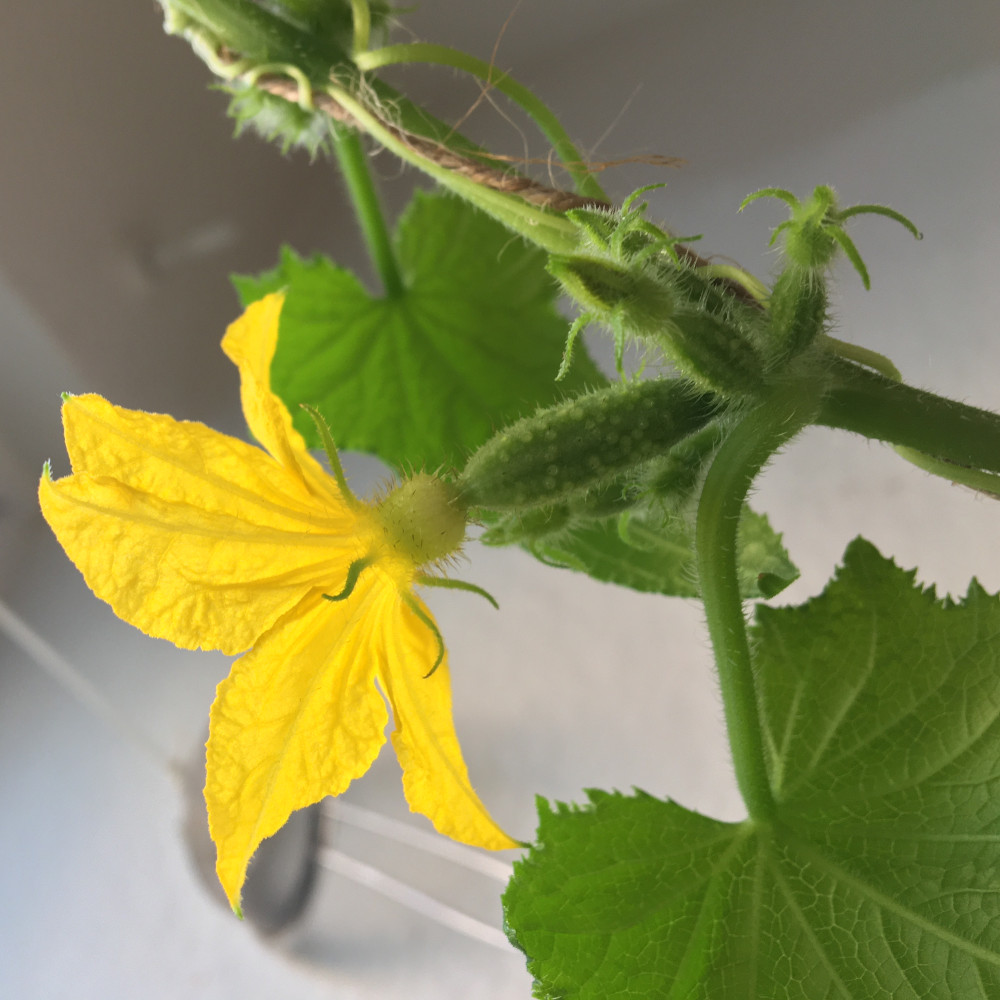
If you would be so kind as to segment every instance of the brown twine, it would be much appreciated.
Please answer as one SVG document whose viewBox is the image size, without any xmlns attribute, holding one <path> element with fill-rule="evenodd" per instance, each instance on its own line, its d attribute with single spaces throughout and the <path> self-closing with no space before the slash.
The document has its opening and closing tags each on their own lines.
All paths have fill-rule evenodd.
<svg viewBox="0 0 1000 1000">
<path fill-rule="evenodd" d="M 378 120 L 380 126 L 417 155 L 441 168 L 466 178 L 480 186 L 502 193 L 515 195 L 534 206 L 558 212 L 579 208 L 593 208 L 613 211 L 615 206 L 605 200 L 586 197 L 543 184 L 513 170 L 501 170 L 487 165 L 472 157 L 458 153 L 438 141 L 407 131 L 390 122 L 369 107 L 368 111 Z M 322 91 L 313 94 L 313 105 L 338 123 L 363 131 L 362 124 L 329 93 Z M 298 84 L 287 76 L 263 75 L 254 83 L 257 87 L 292 103 L 297 103 L 299 98 Z M 760 303 L 740 283 L 724 277 L 711 279 L 742 302 L 760 308 Z M 637 162 L 677 167 L 682 161 L 673 158 L 650 156 L 608 162 L 601 167 Z M 674 248 L 681 259 L 695 267 L 709 266 L 711 262 L 687 246 L 678 244 Z M 485 153 L 483 158 L 518 163 L 514 158 Z"/>
<path fill-rule="evenodd" d="M 441 168 L 470 180 L 480 186 L 503 193 L 514 194 L 534 206 L 560 212 L 582 207 L 612 209 L 612 204 L 599 199 L 589 198 L 542 184 L 512 170 L 502 170 L 488 166 L 471 157 L 458 153 L 441 143 L 408 131 L 388 121 L 369 107 L 368 111 L 377 119 L 383 128 L 417 155 Z M 357 120 L 330 94 L 322 91 L 313 95 L 314 106 L 339 123 L 363 130 Z M 265 75 L 256 80 L 256 86 L 274 95 L 291 102 L 298 102 L 299 90 L 295 81 L 285 77 Z M 484 154 L 486 159 L 504 160 L 508 158 Z"/>
</svg>

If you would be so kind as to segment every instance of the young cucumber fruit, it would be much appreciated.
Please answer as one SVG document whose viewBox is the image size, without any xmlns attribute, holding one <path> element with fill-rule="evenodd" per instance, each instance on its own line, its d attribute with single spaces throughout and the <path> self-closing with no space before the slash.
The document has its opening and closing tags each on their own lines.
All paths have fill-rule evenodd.
<svg viewBox="0 0 1000 1000">
<path fill-rule="evenodd" d="M 559 503 L 600 485 L 612 477 L 667 452 L 673 445 L 703 427 L 719 410 L 719 398 L 699 392 L 688 380 L 667 379 L 616 385 L 575 398 L 519 420 L 484 444 L 469 460 L 458 482 L 464 504 L 499 510 L 519 509 Z"/>
</svg>

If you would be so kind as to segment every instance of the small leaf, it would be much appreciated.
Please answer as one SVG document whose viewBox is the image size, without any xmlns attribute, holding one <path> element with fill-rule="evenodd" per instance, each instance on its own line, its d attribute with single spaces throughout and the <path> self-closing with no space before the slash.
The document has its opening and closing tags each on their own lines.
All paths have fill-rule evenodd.
<svg viewBox="0 0 1000 1000">
<path fill-rule="evenodd" d="M 244 304 L 282 286 L 287 289 L 277 353 L 272 368 L 272 385 L 295 415 L 295 424 L 311 445 L 318 446 L 315 429 L 298 404 L 313 404 L 324 414 L 339 448 L 371 452 L 397 468 L 459 465 L 500 426 L 568 394 L 606 381 L 581 349 L 567 379 L 555 384 L 568 324 L 555 310 L 556 287 L 544 270 L 545 254 L 512 237 L 503 227 L 456 199 L 419 192 L 400 222 L 395 243 L 407 290 L 399 298 L 373 298 L 353 275 L 319 256 L 305 261 L 286 248 L 277 269 L 258 278 L 240 277 L 233 279 Z"/>
<path fill-rule="evenodd" d="M 591 792 L 583 808 L 541 805 L 537 846 L 516 869 L 503 901 L 511 939 L 528 954 L 537 997 L 579 1000 L 835 998 L 839 1000 L 984 1000 L 1000 996 L 1000 801 L 996 793 L 1000 738 L 1000 602 L 973 582 L 964 601 L 940 600 L 860 539 L 847 550 L 844 567 L 821 595 L 798 608 L 759 608 L 753 644 L 760 710 L 777 815 L 772 822 L 721 823 L 649 796 Z"/>
<path fill-rule="evenodd" d="M 643 592 L 694 598 L 699 594 L 692 534 L 683 518 L 630 513 L 623 516 L 582 522 L 557 534 L 532 541 L 525 547 L 541 561 L 585 573 L 596 579 Z M 746 598 L 773 597 L 800 575 L 765 517 L 746 509 L 741 522 L 739 563 L 738 568 L 742 595 Z"/>
</svg>

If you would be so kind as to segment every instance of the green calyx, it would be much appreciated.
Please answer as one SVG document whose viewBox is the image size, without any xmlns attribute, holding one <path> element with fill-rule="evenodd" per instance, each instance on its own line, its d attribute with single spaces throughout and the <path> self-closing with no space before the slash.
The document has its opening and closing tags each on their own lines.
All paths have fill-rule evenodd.
<svg viewBox="0 0 1000 1000">
<path fill-rule="evenodd" d="M 578 397 L 516 422 L 483 445 L 470 459 L 458 482 L 465 504 L 501 511 L 558 505 L 602 487 L 621 474 L 663 454 L 680 441 L 704 426 L 719 409 L 718 398 L 700 392 L 689 382 L 678 378 L 616 385 Z"/>
<path fill-rule="evenodd" d="M 440 561 L 455 553 L 461 545 L 465 537 L 467 509 L 456 486 L 427 473 L 418 473 L 388 494 L 375 508 L 375 514 L 383 530 L 385 543 L 391 553 L 417 567 Z"/>
<path fill-rule="evenodd" d="M 816 187 L 810 198 L 803 202 L 786 189 L 766 188 L 750 195 L 741 203 L 740 210 L 760 198 L 773 197 L 785 202 L 791 210 L 789 219 L 774 228 L 770 244 L 774 244 L 780 234 L 784 233 L 784 253 L 791 267 L 811 272 L 823 272 L 828 268 L 839 250 L 843 251 L 859 274 L 866 289 L 871 286 L 867 268 L 855 245 L 844 229 L 844 223 L 851 217 L 863 214 L 875 214 L 889 218 L 901 224 L 919 240 L 923 236 L 909 218 L 886 206 L 870 204 L 856 205 L 846 209 L 839 209 L 834 189 L 824 184 Z"/>
</svg>

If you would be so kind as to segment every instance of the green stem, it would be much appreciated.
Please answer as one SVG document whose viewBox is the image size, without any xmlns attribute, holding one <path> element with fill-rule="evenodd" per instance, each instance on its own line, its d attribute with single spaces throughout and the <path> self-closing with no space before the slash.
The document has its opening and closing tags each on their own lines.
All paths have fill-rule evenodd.
<svg viewBox="0 0 1000 1000">
<path fill-rule="evenodd" d="M 752 482 L 769 458 L 814 418 L 818 393 L 810 382 L 800 382 L 784 387 L 748 413 L 729 435 L 711 465 L 699 502 L 696 527 L 696 548 L 701 592 L 716 663 L 737 783 L 751 818 L 766 821 L 773 816 L 775 806 L 768 774 L 752 663 L 737 573 L 737 535 L 741 512 Z"/>
<path fill-rule="evenodd" d="M 490 63 L 485 62 L 466 53 L 446 46 L 427 43 L 411 43 L 387 46 L 373 51 L 356 54 L 356 64 L 364 71 L 395 64 L 421 63 L 451 67 L 465 71 L 483 80 L 518 104 L 535 122 L 551 144 L 556 154 L 572 177 L 577 191 L 581 196 L 607 201 L 607 195 L 589 171 L 585 162 L 556 117 L 533 92 Z"/>
<path fill-rule="evenodd" d="M 867 437 L 912 449 L 950 465 L 949 479 L 961 483 L 963 470 L 978 470 L 1000 474 L 1000 415 L 961 403 L 896 381 L 843 360 L 833 359 L 829 368 L 835 377 L 833 385 L 824 398 L 816 423 L 855 432 Z"/>
<path fill-rule="evenodd" d="M 957 464 L 953 461 L 932 456 L 906 445 L 894 444 L 894 449 L 902 458 L 921 469 L 950 481 L 1000 498 L 1000 475 Z M 873 369 L 895 383 L 902 383 L 902 376 L 889 359 L 869 349 L 843 342 L 828 336 L 826 340 L 840 358 L 859 363 Z M 945 403 L 953 402 L 945 399 Z"/>
<path fill-rule="evenodd" d="M 332 130 L 335 151 L 369 255 L 382 283 L 386 299 L 403 295 L 405 288 L 368 164 L 367 157 L 357 131 L 334 124 Z"/>
<path fill-rule="evenodd" d="M 976 491 L 989 494 L 996 498 L 1000 498 L 1000 475 L 988 472 L 957 466 L 950 462 L 928 456 L 923 453 L 897 444 L 894 449 L 902 458 L 921 469 L 957 484 L 963 485 Z"/>
<path fill-rule="evenodd" d="M 360 128 L 404 161 L 416 167 L 438 182 L 518 233 L 530 242 L 556 254 L 571 254 L 578 248 L 578 234 L 574 224 L 561 213 L 548 211 L 527 203 L 518 196 L 492 190 L 461 174 L 432 162 L 402 139 L 350 92 L 331 81 L 322 88 L 356 120 Z"/>
<path fill-rule="evenodd" d="M 874 370 L 894 381 L 902 382 L 902 375 L 891 360 L 884 355 L 862 346 L 843 341 L 823 333 L 821 337 L 833 353 L 844 359 L 858 363 Z"/>
<path fill-rule="evenodd" d="M 353 45 L 355 56 L 366 51 L 370 43 L 371 25 L 371 17 L 369 5 L 367 0 L 351 0 L 353 24 Z"/>
</svg>

